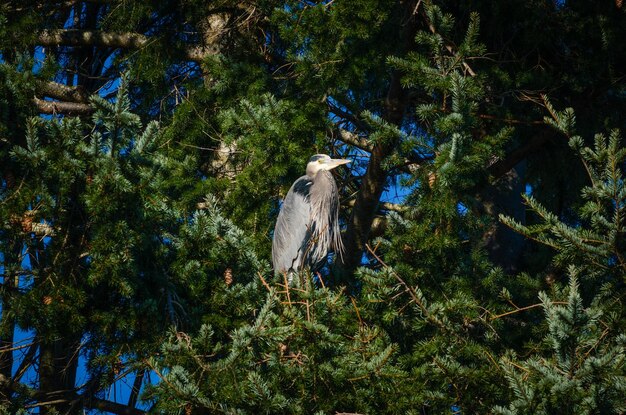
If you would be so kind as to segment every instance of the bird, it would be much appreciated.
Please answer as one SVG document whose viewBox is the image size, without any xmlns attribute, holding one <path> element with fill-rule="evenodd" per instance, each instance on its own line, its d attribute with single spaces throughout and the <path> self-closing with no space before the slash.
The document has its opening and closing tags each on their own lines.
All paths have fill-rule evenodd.
<svg viewBox="0 0 626 415">
<path fill-rule="evenodd" d="M 323 266 L 328 254 L 331 250 L 341 255 L 343 251 L 338 217 L 339 213 L 339 194 L 337 186 L 330 170 L 352 161 L 347 159 L 334 159 L 325 154 L 316 154 L 310 158 L 306 168 L 306 174 L 297 179 L 292 185 L 285 198 L 278 216 L 273 235 L 272 252 L 272 260 L 275 273 L 287 273 L 290 283 L 294 273 L 307 268 L 314 272 Z"/>
</svg>

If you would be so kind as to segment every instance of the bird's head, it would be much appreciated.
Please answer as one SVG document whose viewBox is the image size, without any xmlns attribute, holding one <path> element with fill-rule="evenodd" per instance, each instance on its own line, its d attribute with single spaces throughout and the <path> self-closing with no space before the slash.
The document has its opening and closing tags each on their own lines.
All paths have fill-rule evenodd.
<svg viewBox="0 0 626 415">
<path fill-rule="evenodd" d="M 341 165 L 346 164 L 351 162 L 351 160 L 343 159 L 333 159 L 329 156 L 324 154 L 316 154 L 311 157 L 308 162 L 306 172 L 310 177 L 314 177 L 321 170 L 330 170 Z"/>
</svg>

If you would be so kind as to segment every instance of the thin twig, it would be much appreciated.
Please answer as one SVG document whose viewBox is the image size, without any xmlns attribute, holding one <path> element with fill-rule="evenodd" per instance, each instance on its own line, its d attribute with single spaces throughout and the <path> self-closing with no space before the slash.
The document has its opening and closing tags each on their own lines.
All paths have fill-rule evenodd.
<svg viewBox="0 0 626 415">
<path fill-rule="evenodd" d="M 267 288 L 268 292 L 272 291 L 271 290 L 271 288 L 266 281 L 260 272 L 258 274 L 259 278 L 264 286 Z"/>
<path fill-rule="evenodd" d="M 431 320 L 428 310 L 422 302 L 421 302 L 413 288 L 408 285 L 400 276 L 379 257 L 371 248 L 367 243 L 366 248 L 382 266 L 391 270 L 391 273 L 406 290 L 409 294 L 413 300 L 420 309 L 424 315 L 426 317 Z M 433 322 L 437 320 L 432 319 Z"/>
<path fill-rule="evenodd" d="M 538 303 L 536 304 L 535 304 L 523 307 L 507 312 L 490 317 L 489 320 L 492 321 L 499 318 L 510 315 L 520 312 L 539 307 L 543 306 L 543 303 Z M 566 305 L 569 303 L 562 301 L 553 301 L 552 304 L 561 305 Z"/>
<path fill-rule="evenodd" d="M 285 285 L 285 290 L 288 302 L 291 304 L 289 283 L 287 277 L 287 273 L 285 272 L 283 273 L 282 273 Z"/>
<path fill-rule="evenodd" d="M 354 297 L 350 297 L 352 303 L 355 309 L 360 325 L 363 325 L 363 321 L 360 315 L 360 313 L 355 300 Z"/>
</svg>

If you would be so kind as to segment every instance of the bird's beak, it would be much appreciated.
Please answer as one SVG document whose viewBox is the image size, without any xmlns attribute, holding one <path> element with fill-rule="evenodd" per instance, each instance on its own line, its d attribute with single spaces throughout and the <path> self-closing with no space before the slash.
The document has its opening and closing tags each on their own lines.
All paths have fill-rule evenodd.
<svg viewBox="0 0 626 415">
<path fill-rule="evenodd" d="M 325 163 L 327 170 L 330 170 L 344 164 L 350 163 L 351 161 L 352 160 L 344 159 L 331 159 L 325 162 Z"/>
</svg>

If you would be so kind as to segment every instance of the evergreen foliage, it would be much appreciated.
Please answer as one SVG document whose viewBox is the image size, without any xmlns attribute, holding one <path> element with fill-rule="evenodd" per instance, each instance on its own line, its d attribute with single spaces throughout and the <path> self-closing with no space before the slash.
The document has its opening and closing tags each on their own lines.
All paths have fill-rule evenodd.
<svg viewBox="0 0 626 415">
<path fill-rule="evenodd" d="M 570 138 L 569 144 L 579 155 L 591 184 L 581 189 L 581 203 L 577 220 L 573 225 L 561 220 L 529 195 L 524 198 L 529 207 L 540 219 L 536 225 L 524 226 L 507 217 L 500 218 L 514 229 L 532 239 L 555 250 L 554 266 L 567 269 L 570 281 L 565 293 L 555 292 L 555 296 L 567 296 L 560 306 L 542 291 L 539 295 L 545 312 L 548 329 L 543 340 L 545 352 L 522 360 L 516 357 L 506 356 L 501 361 L 516 397 L 507 408 L 498 407 L 496 412 L 504 414 L 562 414 L 577 413 L 619 414 L 625 411 L 623 399 L 626 370 L 624 362 L 623 309 L 621 302 L 624 292 L 625 269 L 621 260 L 623 253 L 623 220 L 626 192 L 623 179 L 626 153 L 618 130 L 612 131 L 608 138 L 601 134 L 595 134 L 593 147 L 585 146 L 582 137 L 575 134 L 575 116 L 572 108 L 560 112 L 548 105 L 552 118 L 546 121 Z M 581 293 L 579 283 L 584 287 Z"/>
<path fill-rule="evenodd" d="M 383 397 L 403 386 L 407 375 L 396 366 L 397 350 L 382 330 L 359 320 L 360 309 L 342 293 L 318 287 L 308 277 L 304 286 L 284 289 L 284 285 L 263 283 L 258 280 L 238 289 L 229 289 L 225 296 L 239 300 L 238 290 L 254 292 L 262 307 L 251 314 L 222 341 L 223 336 L 210 325 L 203 325 L 196 336 L 189 338 L 185 333 L 173 333 L 162 351 L 163 359 L 154 363 L 163 377 L 153 396 L 159 396 L 158 408 L 168 413 L 183 412 L 192 408 L 200 412 L 233 413 L 326 413 L 334 411 L 383 412 L 395 412 L 406 406 L 407 397 L 400 402 L 389 401 Z"/>
<path fill-rule="evenodd" d="M 612 130 L 608 137 L 603 134 L 595 134 L 592 147 L 585 146 L 583 138 L 575 133 L 575 117 L 573 109 L 569 108 L 560 113 L 549 107 L 554 118 L 546 120 L 569 138 L 569 145 L 579 156 L 590 183 L 581 189 L 582 204 L 579 209 L 579 214 L 573 223 L 568 223 L 561 220 L 530 195 L 525 195 L 524 200 L 531 210 L 537 214 L 541 221 L 531 226 L 523 226 L 510 218 L 502 217 L 502 221 L 517 231 L 535 240 L 556 250 L 555 263 L 564 268 L 569 264 L 580 266 L 589 277 L 598 276 L 602 281 L 623 282 L 626 273 L 624 237 L 626 230 L 623 222 L 626 212 L 626 187 L 624 183 L 624 167 L 626 160 L 626 150 L 621 144 L 622 140 L 619 130 Z"/>
<path fill-rule="evenodd" d="M 133 414 L 374 414 L 378 413 L 621 414 L 626 412 L 624 287 L 626 282 L 626 212 L 624 118 L 626 111 L 626 7 L 620 2 L 522 0 L 455 2 L 443 0 L 279 1 L 256 0 L 178 1 L 101 0 L 44 2 L 36 0 L 0 4 L 0 413 L 80 414 L 89 413 Z M 346 252 L 314 276 L 304 271 L 291 286 L 269 266 L 272 230 L 283 196 L 316 152 L 351 158 L 350 168 L 337 169 Z"/>
<path fill-rule="evenodd" d="M 597 296 L 588 308 L 584 307 L 577 280 L 577 271 L 573 266 L 570 270 L 571 275 L 566 300 L 559 305 L 544 293 L 540 294 L 549 330 L 544 340 L 551 353 L 547 357 L 535 356 L 522 360 L 514 356 L 505 356 L 502 361 L 511 388 L 514 392 L 515 397 L 508 407 L 496 407 L 495 412 L 501 414 L 620 414 L 626 410 L 623 399 L 626 388 L 626 376 L 624 346 L 625 339 L 623 334 L 616 334 L 612 329 L 614 315 L 603 315 L 606 309 L 602 303 L 608 299 L 606 293 Z"/>
</svg>

